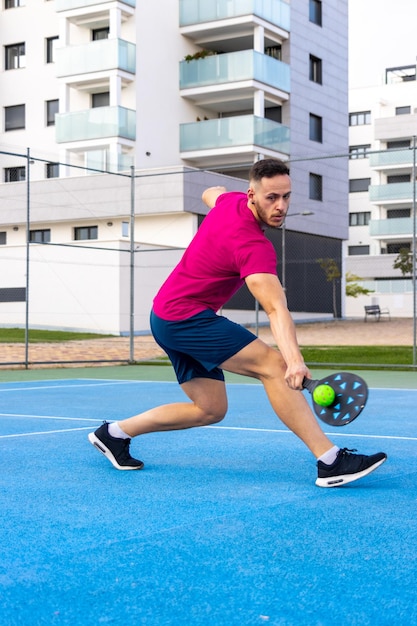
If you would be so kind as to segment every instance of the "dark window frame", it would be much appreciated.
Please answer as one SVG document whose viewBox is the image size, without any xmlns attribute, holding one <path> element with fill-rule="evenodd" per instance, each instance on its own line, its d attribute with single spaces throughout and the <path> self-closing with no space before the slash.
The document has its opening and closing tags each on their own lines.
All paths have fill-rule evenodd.
<svg viewBox="0 0 417 626">
<path fill-rule="evenodd" d="M 17 182 L 21 182 L 26 180 L 26 166 L 16 166 L 14 167 L 8 167 L 4 168 L 4 182 L 7 183 Z"/>
<path fill-rule="evenodd" d="M 54 63 L 55 61 L 54 57 L 55 45 L 59 38 L 58 36 L 53 36 L 55 37 L 49 37 L 45 39 L 45 52 L 46 64 Z"/>
<path fill-rule="evenodd" d="M 33 229 L 35 230 L 30 230 L 29 235 L 29 242 L 32 243 L 49 243 L 51 240 L 51 229 Z"/>
<path fill-rule="evenodd" d="M 86 226 L 74 227 L 74 241 L 97 240 L 98 238 L 98 225 L 92 226 Z"/>
<path fill-rule="evenodd" d="M 14 44 L 8 45 L 4 47 L 5 53 L 5 70 L 7 71 L 17 69 L 23 69 L 26 65 L 25 61 L 26 57 L 26 49 L 25 42 L 20 42 Z"/>
<path fill-rule="evenodd" d="M 321 0 L 309 0 L 309 21 L 321 27 L 322 25 L 322 4 Z"/>
<path fill-rule="evenodd" d="M 4 128 L 5 132 L 12 132 L 10 131 L 25 129 L 25 103 L 20 105 L 15 105 L 9 106 L 4 108 L 5 116 L 5 124 Z"/>
<path fill-rule="evenodd" d="M 319 143 L 323 143 L 323 118 L 310 112 L 309 117 L 309 138 L 311 141 L 315 141 Z"/>
<path fill-rule="evenodd" d="M 322 59 L 321 59 L 311 54 L 309 56 L 309 80 L 317 84 L 322 85 Z"/>
<path fill-rule="evenodd" d="M 362 178 L 358 179 L 350 179 L 349 182 L 349 193 L 355 193 L 368 192 L 370 184 L 371 184 L 371 179 L 369 178 Z"/>
<path fill-rule="evenodd" d="M 323 201 L 323 177 L 322 175 L 310 172 L 309 175 L 309 199 L 317 201 Z"/>
</svg>

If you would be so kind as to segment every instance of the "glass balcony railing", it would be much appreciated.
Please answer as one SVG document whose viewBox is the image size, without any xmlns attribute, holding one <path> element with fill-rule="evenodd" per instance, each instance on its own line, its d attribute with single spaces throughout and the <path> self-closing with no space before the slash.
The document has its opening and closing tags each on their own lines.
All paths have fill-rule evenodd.
<svg viewBox="0 0 417 626">
<path fill-rule="evenodd" d="M 55 0 L 55 10 L 58 12 L 75 9 L 94 6 L 99 5 L 108 4 L 115 0 Z M 128 6 L 136 7 L 136 0 L 118 0 L 123 4 L 130 5 Z"/>
<path fill-rule="evenodd" d="M 120 137 L 132 140 L 136 140 L 136 111 L 116 106 L 114 107 L 100 107 L 74 112 L 59 114 L 56 117 L 56 139 L 57 143 L 64 143 L 78 141 L 82 141 L 112 137 Z"/>
<path fill-rule="evenodd" d="M 180 125 L 180 149 L 181 153 L 193 151 L 234 148 L 241 146 L 251 145 L 276 151 L 289 155 L 290 132 L 288 127 L 268 119 L 250 115 L 245 115 L 184 124 Z"/>
<path fill-rule="evenodd" d="M 246 50 L 237 52 L 215 55 L 196 60 L 180 62 L 180 89 L 193 88 L 249 80 L 255 80 L 283 91 L 290 93 L 290 69 L 289 65 L 264 54 L 251 50 Z"/>
<path fill-rule="evenodd" d="M 394 183 L 382 185 L 371 185 L 369 188 L 369 198 L 371 202 L 380 203 L 396 201 L 411 201 L 413 197 L 413 184 L 410 182 L 405 182 L 403 183 Z"/>
<path fill-rule="evenodd" d="M 369 154 L 369 163 L 371 167 L 379 168 L 383 168 L 388 166 L 403 165 L 411 165 L 413 161 L 413 149 L 403 149 L 401 150 L 389 150 L 381 152 Z"/>
<path fill-rule="evenodd" d="M 71 46 L 56 49 L 56 59 L 57 77 L 64 77 L 100 71 L 106 71 L 115 69 L 119 69 L 134 74 L 136 69 L 136 46 L 132 43 L 119 39 L 104 39 L 79 46 Z"/>
<path fill-rule="evenodd" d="M 248 15 L 255 15 L 287 31 L 290 31 L 290 5 L 282 0 L 180 0 L 180 26 L 187 26 L 202 23 L 216 21 Z"/>
<path fill-rule="evenodd" d="M 369 220 L 369 235 L 377 237 L 386 237 L 400 235 L 406 235 L 411 236 L 413 229 L 413 218 L 391 218 L 393 219 Z"/>
</svg>

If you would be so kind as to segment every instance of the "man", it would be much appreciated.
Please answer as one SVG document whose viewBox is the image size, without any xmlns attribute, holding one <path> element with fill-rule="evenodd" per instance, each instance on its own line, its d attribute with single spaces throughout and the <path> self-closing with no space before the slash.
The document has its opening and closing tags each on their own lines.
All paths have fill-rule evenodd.
<svg viewBox="0 0 417 626">
<path fill-rule="evenodd" d="M 130 438 L 146 433 L 182 429 L 213 424 L 223 419 L 227 411 L 227 400 L 223 370 L 256 378 L 262 382 L 272 407 L 283 423 L 301 439 L 317 459 L 318 472 L 317 485 L 323 487 L 339 486 L 367 475 L 386 460 L 384 452 L 367 456 L 334 446 L 321 429 L 301 390 L 304 377 L 312 378 L 298 346 L 294 324 L 287 307 L 286 297 L 276 273 L 276 254 L 271 242 L 264 235 L 266 228 L 281 228 L 288 210 L 291 192 L 291 183 L 286 163 L 276 159 L 267 159 L 256 162 L 250 172 L 248 194 L 227 191 L 223 186 L 206 189 L 201 198 L 211 210 L 178 264 L 156 295 L 151 316 L 151 328 L 156 341 L 167 353 L 175 370 L 178 381 L 190 401 L 160 406 L 119 422 L 105 423 L 88 437 L 90 441 L 117 469 L 126 470 L 142 469 L 144 463 L 130 456 Z M 245 328 L 216 313 L 244 283 L 267 314 L 278 350 L 270 347 Z"/>
</svg>

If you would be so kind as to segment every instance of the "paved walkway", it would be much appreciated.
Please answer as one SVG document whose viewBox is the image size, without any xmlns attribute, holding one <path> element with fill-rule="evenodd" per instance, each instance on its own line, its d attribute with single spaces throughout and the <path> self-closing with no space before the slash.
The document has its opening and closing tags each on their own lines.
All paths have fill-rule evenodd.
<svg viewBox="0 0 417 626">
<path fill-rule="evenodd" d="M 395 319 L 390 321 L 384 320 L 379 322 L 371 321 L 366 323 L 361 320 L 350 321 L 332 320 L 303 323 L 297 323 L 297 333 L 300 346 L 323 345 L 413 345 L 413 319 Z M 130 362 L 131 350 L 130 339 L 125 337 L 112 337 L 112 338 L 83 341 L 74 341 L 55 343 L 39 343 L 29 344 L 29 359 L 30 367 L 78 367 L 82 365 L 112 365 L 118 362 L 123 363 Z M 25 344 L 0 344 L 0 369 L 24 368 L 25 358 Z M 160 358 L 166 356 L 150 336 L 134 337 L 133 348 L 133 360 L 137 362 Z M 259 336 L 271 346 L 275 343 L 267 326 L 260 325 L 258 331 Z"/>
</svg>

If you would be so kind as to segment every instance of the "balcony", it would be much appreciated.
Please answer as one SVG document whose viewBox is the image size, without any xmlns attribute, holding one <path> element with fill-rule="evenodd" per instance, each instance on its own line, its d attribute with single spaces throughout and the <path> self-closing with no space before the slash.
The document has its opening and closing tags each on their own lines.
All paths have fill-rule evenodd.
<svg viewBox="0 0 417 626">
<path fill-rule="evenodd" d="M 200 166 L 218 163 L 227 162 L 230 158 L 237 163 L 245 159 L 253 162 L 255 156 L 259 154 L 284 157 L 289 154 L 290 140 L 290 132 L 288 127 L 268 119 L 249 115 L 244 115 L 184 124 L 180 125 L 180 146 L 181 158 Z"/>
<path fill-rule="evenodd" d="M 114 107 L 100 107 L 74 112 L 60 114 L 56 116 L 56 139 L 57 143 L 64 143 L 102 139 L 112 137 L 118 137 L 132 140 L 136 140 L 136 111 L 116 106 Z"/>
<path fill-rule="evenodd" d="M 180 27 L 202 24 L 246 16 L 256 16 L 268 22 L 281 28 L 286 31 L 290 31 L 290 5 L 282 0 L 276 0 L 272 3 L 271 0 L 180 0 Z"/>
<path fill-rule="evenodd" d="M 372 153 L 369 154 L 369 163 L 371 167 L 378 170 L 391 169 L 395 169 L 407 167 L 408 168 L 413 166 L 413 151 L 410 147 L 406 149 L 398 150 L 387 150 L 382 152 Z"/>
<path fill-rule="evenodd" d="M 396 183 L 381 185 L 373 185 L 369 186 L 369 197 L 370 201 L 376 204 L 385 204 L 402 203 L 406 202 L 411 203 L 413 198 L 413 183 L 409 182 L 405 182 L 403 183 Z"/>
<path fill-rule="evenodd" d="M 417 126 L 417 114 L 413 114 L 397 115 L 397 116 L 381 118 L 375 120 L 374 129 L 374 139 L 386 142 L 387 141 L 398 140 L 411 138 L 415 134 L 414 130 Z"/>
<path fill-rule="evenodd" d="M 181 95 L 192 100 L 200 105 L 219 112 L 224 110 L 224 102 L 237 101 L 250 102 L 242 108 L 251 108 L 253 104 L 253 95 L 256 88 L 262 88 L 272 94 L 276 100 L 287 100 L 290 89 L 290 69 L 289 65 L 266 55 L 252 50 L 213 55 L 202 59 L 180 62 L 180 83 Z M 238 103 L 231 108 L 239 110 Z"/>
<path fill-rule="evenodd" d="M 59 14 L 59 12 L 88 7 L 104 5 L 115 1 L 113 0 L 55 0 L 55 9 Z M 118 0 L 123 4 L 128 5 L 132 7 L 136 7 L 136 0 Z"/>
<path fill-rule="evenodd" d="M 370 220 L 369 225 L 369 232 L 370 236 L 378 238 L 387 238 L 401 236 L 412 236 L 413 228 L 413 218 L 397 218 L 377 220 Z"/>
<path fill-rule="evenodd" d="M 131 74 L 135 74 L 136 68 L 136 46 L 129 42 L 119 39 L 104 39 L 79 46 L 71 46 L 56 49 L 56 59 L 57 77 L 59 78 L 82 75 L 99 72 L 107 72 L 111 70 L 120 70 Z"/>
</svg>

